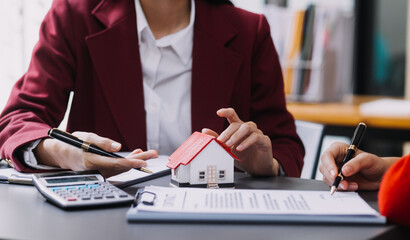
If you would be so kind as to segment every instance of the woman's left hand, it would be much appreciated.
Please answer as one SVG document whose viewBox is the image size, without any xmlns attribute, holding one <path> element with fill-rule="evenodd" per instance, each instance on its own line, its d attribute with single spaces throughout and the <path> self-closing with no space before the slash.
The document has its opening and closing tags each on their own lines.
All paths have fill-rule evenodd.
<svg viewBox="0 0 410 240">
<path fill-rule="evenodd" d="M 204 133 L 217 137 L 218 140 L 224 143 L 231 148 L 233 153 L 240 159 L 240 162 L 236 161 L 235 162 L 236 167 L 253 175 L 277 175 L 279 171 L 279 164 L 277 160 L 273 158 L 271 141 L 269 137 L 263 134 L 263 133 L 254 122 L 244 122 L 239 118 L 234 109 L 230 108 L 223 108 L 217 111 L 218 116 L 226 118 L 231 125 L 219 135 L 214 131 L 206 128 L 201 131 Z"/>
</svg>

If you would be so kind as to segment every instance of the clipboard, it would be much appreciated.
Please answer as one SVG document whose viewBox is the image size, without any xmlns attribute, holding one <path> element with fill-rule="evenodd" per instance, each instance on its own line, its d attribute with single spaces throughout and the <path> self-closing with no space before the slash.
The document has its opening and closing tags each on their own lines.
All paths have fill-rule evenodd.
<svg viewBox="0 0 410 240">
<path fill-rule="evenodd" d="M 350 214 L 294 214 L 284 213 L 285 214 L 266 213 L 271 210 L 262 208 L 260 212 L 265 211 L 265 213 L 256 213 L 239 211 L 212 211 L 208 212 L 204 211 L 197 211 L 173 210 L 169 211 L 161 209 L 155 209 L 156 204 L 162 205 L 164 202 L 157 198 L 163 193 L 157 190 L 162 187 L 146 187 L 138 190 L 133 204 L 127 212 L 126 217 L 129 223 L 147 222 L 170 223 L 193 223 L 259 223 L 282 224 L 350 224 L 355 225 L 359 224 L 364 225 L 378 225 L 386 223 L 386 218 L 382 216 L 365 203 L 360 197 L 352 196 L 355 200 L 362 201 L 363 206 L 370 207 L 364 211 Z M 212 189 L 196 189 L 200 191 L 208 191 L 209 195 L 213 191 L 219 191 L 224 194 L 231 191 L 242 193 L 245 191 L 257 192 L 262 191 L 274 194 L 278 191 L 285 191 L 283 190 L 244 190 L 232 189 L 228 190 Z M 181 191 L 186 191 L 183 195 L 186 201 L 190 194 L 198 194 L 190 189 L 186 188 Z M 168 188 L 168 194 L 180 190 Z M 308 191 L 288 191 L 294 193 Z M 152 208 L 154 210 L 147 210 L 147 206 Z M 322 191 L 311 191 L 314 192 L 324 192 Z M 328 196 L 329 194 L 327 191 L 325 191 Z M 138 207 L 143 205 L 144 208 Z"/>
<path fill-rule="evenodd" d="M 124 188 L 129 186 L 147 181 L 154 179 L 171 174 L 171 169 L 166 166 L 168 162 L 168 156 L 160 155 L 158 158 L 147 160 L 147 169 L 151 170 L 153 173 L 148 173 L 132 169 L 126 172 L 107 178 L 107 181 L 119 188 Z"/>
</svg>

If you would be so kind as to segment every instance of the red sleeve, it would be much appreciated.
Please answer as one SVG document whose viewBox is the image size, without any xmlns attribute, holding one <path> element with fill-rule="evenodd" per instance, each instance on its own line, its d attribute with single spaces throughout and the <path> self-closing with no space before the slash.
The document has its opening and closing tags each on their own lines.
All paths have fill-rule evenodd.
<svg viewBox="0 0 410 240">
<path fill-rule="evenodd" d="M 280 163 L 287 175 L 293 177 L 299 177 L 303 166 L 304 149 L 303 144 L 297 134 L 293 116 L 287 111 L 284 90 L 284 86 L 281 68 L 278 56 L 271 37 L 269 24 L 264 16 L 260 14 L 256 39 L 253 52 L 252 61 L 252 107 L 251 119 L 257 119 L 259 128 L 270 137 L 272 143 L 273 155 Z"/>
<path fill-rule="evenodd" d="M 410 226 L 410 208 L 407 206 L 410 202 L 410 176 L 409 172 L 410 168 L 410 154 L 401 159 L 391 166 L 384 176 L 380 186 L 380 189 L 378 195 L 379 208 L 382 215 L 386 216 L 389 221 L 403 225 Z"/>
<path fill-rule="evenodd" d="M 74 58 L 72 55 L 71 48 L 68 44 L 72 28 L 69 26 L 72 22 L 70 19 L 66 1 L 58 0 L 53 2 L 52 6 L 45 18 L 40 29 L 40 38 L 34 49 L 30 65 L 28 71 L 22 78 L 18 80 L 13 88 L 7 104 L 0 117 L 0 154 L 2 158 L 11 159 L 15 168 L 20 171 L 33 171 L 24 164 L 22 159 L 19 161 L 16 150 L 27 143 L 47 136 L 47 132 L 50 127 L 56 127 L 63 118 L 67 105 L 69 94 L 72 88 L 74 72 Z"/>
</svg>

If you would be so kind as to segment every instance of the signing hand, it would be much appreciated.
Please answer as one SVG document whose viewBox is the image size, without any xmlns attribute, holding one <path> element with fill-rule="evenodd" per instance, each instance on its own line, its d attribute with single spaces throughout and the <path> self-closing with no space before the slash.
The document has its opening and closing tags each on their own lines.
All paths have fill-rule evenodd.
<svg viewBox="0 0 410 240">
<path fill-rule="evenodd" d="M 224 108 L 217 111 L 218 116 L 226 118 L 231 125 L 219 135 L 215 132 L 209 129 L 203 129 L 202 132 L 216 137 L 220 141 L 226 144 L 241 161 L 239 162 L 235 161 L 236 167 L 253 175 L 277 175 L 279 170 L 279 164 L 276 159 L 273 159 L 271 142 L 269 137 L 263 134 L 263 133 L 254 122 L 244 122 L 240 120 L 234 109 L 230 108 Z"/>
<path fill-rule="evenodd" d="M 128 170 L 132 168 L 138 168 L 147 166 L 145 160 L 157 157 L 158 153 L 154 150 L 150 150 L 145 152 L 139 149 L 135 150 L 125 158 L 114 158 L 101 156 L 93 153 L 85 152 L 81 149 L 75 147 L 55 139 L 47 138 L 40 142 L 38 146 L 34 150 L 38 162 L 41 164 L 60 167 L 64 169 L 78 170 L 97 170 L 106 177 L 112 176 Z M 109 152 L 118 152 L 121 148 L 121 144 L 107 138 L 101 137 L 93 133 L 83 132 L 74 132 L 73 135 L 85 141 L 93 144 Z"/>
<path fill-rule="evenodd" d="M 362 151 L 358 149 L 354 157 L 343 166 L 342 173 L 345 177 L 340 183 L 338 187 L 339 190 L 349 190 L 354 191 L 359 189 L 362 190 L 374 190 L 378 189 L 383 176 L 388 167 L 398 159 L 393 157 L 387 158 L 382 158 L 372 154 Z M 323 176 L 323 180 L 327 185 L 331 186 L 338 173 L 338 167 L 343 160 L 349 145 L 342 143 L 333 143 L 324 153 L 321 158 L 319 169 Z"/>
</svg>

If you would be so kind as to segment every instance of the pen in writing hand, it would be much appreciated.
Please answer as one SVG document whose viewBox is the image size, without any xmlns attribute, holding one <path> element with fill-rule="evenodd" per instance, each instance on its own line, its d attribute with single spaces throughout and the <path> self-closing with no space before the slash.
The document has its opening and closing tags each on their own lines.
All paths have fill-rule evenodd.
<svg viewBox="0 0 410 240">
<path fill-rule="evenodd" d="M 333 195 L 337 188 L 340 182 L 344 177 L 342 173 L 342 169 L 345 163 L 346 163 L 353 158 L 360 143 L 362 139 L 367 126 L 366 125 L 365 123 L 359 123 L 354 132 L 351 143 L 341 164 L 338 169 L 338 174 L 333 183 L 330 191 L 331 195 Z"/>
<path fill-rule="evenodd" d="M 55 128 L 50 128 L 47 134 L 51 137 L 66 143 L 79 148 L 83 149 L 84 151 L 94 153 L 103 156 L 117 158 L 122 158 L 124 157 L 114 153 L 108 152 L 104 150 L 93 144 L 91 144 L 82 140 L 77 137 L 59 129 Z M 136 169 L 147 173 L 151 173 L 153 172 L 148 169 L 143 167 L 139 168 Z"/>
</svg>

